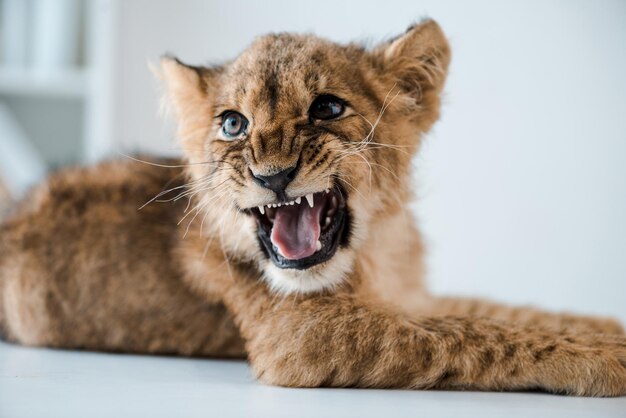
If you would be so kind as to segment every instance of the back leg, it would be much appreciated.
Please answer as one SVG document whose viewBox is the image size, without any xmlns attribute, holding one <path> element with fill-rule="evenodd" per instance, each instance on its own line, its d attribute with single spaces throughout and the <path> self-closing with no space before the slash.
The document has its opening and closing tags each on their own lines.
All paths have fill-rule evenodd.
<svg viewBox="0 0 626 418">
<path fill-rule="evenodd" d="M 183 184 L 180 171 L 147 166 L 134 162 L 104 164 L 93 168 L 68 170 L 54 176 L 28 199 L 25 206 L 2 226 L 0 238 L 0 323 L 8 340 L 27 345 L 147 353 L 240 357 L 245 355 L 242 341 L 230 314 L 217 299 L 211 302 L 193 293 L 182 281 L 181 269 L 174 253 L 178 221 L 184 210 L 184 204 L 156 203 L 137 209 L 161 191 L 169 181 L 171 187 Z"/>
</svg>

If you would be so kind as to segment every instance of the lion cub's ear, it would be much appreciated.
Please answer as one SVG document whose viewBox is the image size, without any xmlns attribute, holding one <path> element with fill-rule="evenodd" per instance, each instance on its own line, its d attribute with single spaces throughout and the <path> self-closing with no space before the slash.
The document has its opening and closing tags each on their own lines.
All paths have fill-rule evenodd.
<svg viewBox="0 0 626 418">
<path fill-rule="evenodd" d="M 178 123 L 178 135 L 183 144 L 189 144 L 193 145 L 204 140 L 207 131 L 211 125 L 207 121 L 211 119 L 211 106 L 210 95 L 215 94 L 215 83 L 218 75 L 221 71 L 221 67 L 199 67 L 187 65 L 176 58 L 167 56 L 162 58 L 160 71 L 156 71 L 158 77 L 164 82 L 166 93 L 164 100 L 165 109 L 173 109 Z"/>
<path fill-rule="evenodd" d="M 182 63 L 179 59 L 168 56 L 161 57 L 161 68 L 158 75 L 165 83 L 167 99 L 175 111 L 179 119 L 184 119 L 187 114 L 194 109 L 203 108 L 207 107 L 209 94 L 213 88 L 213 82 L 220 70 L 220 68 L 193 66 Z"/>
<path fill-rule="evenodd" d="M 378 47 L 374 51 L 384 72 L 384 75 L 393 77 L 393 81 L 419 103 L 429 100 L 429 95 L 438 95 L 444 84 L 450 59 L 450 49 L 444 33 L 436 22 L 432 20 L 425 20 L 412 26 L 402 35 L 389 42 Z"/>
</svg>

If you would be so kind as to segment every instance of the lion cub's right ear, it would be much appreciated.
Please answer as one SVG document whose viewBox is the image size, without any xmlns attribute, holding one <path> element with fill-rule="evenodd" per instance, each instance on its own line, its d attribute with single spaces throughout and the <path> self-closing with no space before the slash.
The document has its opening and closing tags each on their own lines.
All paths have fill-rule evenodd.
<svg viewBox="0 0 626 418">
<path fill-rule="evenodd" d="M 222 67 L 201 67 L 186 65 L 176 58 L 166 56 L 161 59 L 160 71 L 156 71 L 158 77 L 164 82 L 166 93 L 164 99 L 164 108 L 173 110 L 178 123 L 177 135 L 183 146 L 195 147 L 201 150 L 201 145 L 205 139 L 211 126 L 209 122 L 212 117 L 211 103 L 210 96 L 215 94 L 217 77 L 221 71 Z"/>
<path fill-rule="evenodd" d="M 160 71 L 156 75 L 164 81 L 166 89 L 166 100 L 168 105 L 173 108 L 180 123 L 200 110 L 208 108 L 208 98 L 211 87 L 212 81 L 218 70 L 213 68 L 193 66 L 182 63 L 179 59 L 169 56 L 163 56 L 160 62 Z"/>
</svg>

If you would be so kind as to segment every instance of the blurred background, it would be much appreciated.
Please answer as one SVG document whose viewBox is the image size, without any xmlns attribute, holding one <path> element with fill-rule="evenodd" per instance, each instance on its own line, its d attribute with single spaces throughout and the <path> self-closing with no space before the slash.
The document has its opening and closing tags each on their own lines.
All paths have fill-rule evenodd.
<svg viewBox="0 0 626 418">
<path fill-rule="evenodd" d="M 415 206 L 428 246 L 429 284 L 438 293 L 481 295 L 519 304 L 531 303 L 550 308 L 626 317 L 626 3 L 622 0 L 584 1 L 411 1 L 381 0 L 297 2 L 293 1 L 111 0 L 0 0 L 0 203 L 19 197 L 28 186 L 44 177 L 47 171 L 69 164 L 80 164 L 135 151 L 178 155 L 172 122 L 159 117 L 160 88 L 147 66 L 167 51 L 192 64 L 219 62 L 236 56 L 255 36 L 271 31 L 306 31 L 343 42 L 351 40 L 378 41 L 401 33 L 413 22 L 427 15 L 437 20 L 449 36 L 454 54 L 441 119 L 427 138 L 415 163 L 417 195 Z"/>
</svg>

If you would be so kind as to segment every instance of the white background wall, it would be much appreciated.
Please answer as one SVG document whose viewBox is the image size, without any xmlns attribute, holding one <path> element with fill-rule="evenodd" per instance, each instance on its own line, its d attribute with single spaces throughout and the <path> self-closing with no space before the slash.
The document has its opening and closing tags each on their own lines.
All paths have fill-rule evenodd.
<svg viewBox="0 0 626 418">
<path fill-rule="evenodd" d="M 118 3 L 116 75 L 114 147 L 126 151 L 142 149 L 171 153 L 176 152 L 171 127 L 157 117 L 157 87 L 145 64 L 168 51 L 191 63 L 217 62 L 236 56 L 256 35 L 271 31 L 309 31 L 339 41 L 358 39 L 380 39 L 400 33 L 411 23 L 426 15 L 438 20 L 450 38 L 454 54 L 441 120 L 426 140 L 422 154 L 416 159 L 418 195 L 416 206 L 429 246 L 429 282 L 437 292 L 482 295 L 516 303 L 531 303 L 550 308 L 616 315 L 626 322 L 626 2 L 622 1 L 371 1 L 271 1 L 131 0 Z"/>
</svg>

